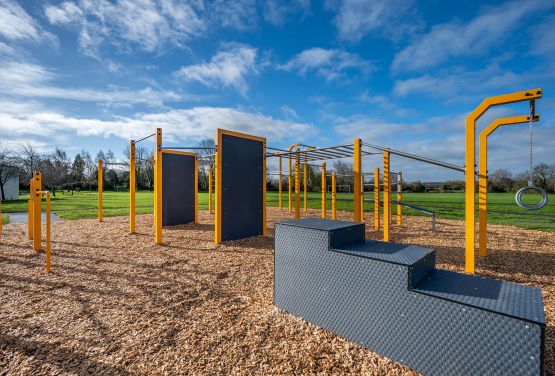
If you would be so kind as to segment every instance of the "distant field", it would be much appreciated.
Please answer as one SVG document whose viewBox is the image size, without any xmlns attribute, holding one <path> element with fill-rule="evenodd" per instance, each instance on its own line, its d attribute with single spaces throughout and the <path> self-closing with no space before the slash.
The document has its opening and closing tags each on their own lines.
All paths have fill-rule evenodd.
<svg viewBox="0 0 555 376">
<path fill-rule="evenodd" d="M 555 195 L 550 195 L 550 202 L 544 209 L 537 211 L 527 211 L 519 208 L 514 201 L 514 194 L 508 193 L 489 193 L 488 198 L 488 223 L 512 225 L 525 228 L 555 231 Z M 437 218 L 464 219 L 464 193 L 403 193 L 403 201 L 408 204 L 435 211 Z M 59 193 L 52 201 L 52 208 L 60 218 L 68 220 L 86 218 L 95 218 L 97 214 L 97 192 L 84 191 L 73 195 L 67 193 L 63 194 Z M 111 216 L 128 215 L 129 211 L 128 192 L 121 192 L 105 191 L 103 197 L 103 215 L 107 217 Z M 138 191 L 137 196 L 137 214 L 151 213 L 153 209 L 153 191 Z M 21 200 L 2 203 L 2 212 L 27 212 L 27 197 L 21 196 Z M 338 193 L 337 210 L 353 211 L 352 194 Z M 320 208 L 321 202 L 321 193 L 308 193 L 308 208 Z M 199 192 L 199 209 L 208 209 L 208 192 Z M 268 206 L 278 206 L 278 192 L 270 191 L 267 195 Z M 407 215 L 427 215 L 413 209 L 403 208 L 403 213 Z M 373 201 L 367 201 L 364 206 L 366 211 L 373 211 Z M 287 207 L 287 192 L 283 192 L 283 206 Z M 331 210 L 331 195 L 328 194 L 327 206 Z M 372 200 L 372 193 L 366 192 L 365 198 Z M 396 205 L 393 205 L 393 214 L 396 215 Z M 397 199 L 395 193 L 392 199 Z M 301 197 L 301 207 L 303 202 Z"/>
</svg>

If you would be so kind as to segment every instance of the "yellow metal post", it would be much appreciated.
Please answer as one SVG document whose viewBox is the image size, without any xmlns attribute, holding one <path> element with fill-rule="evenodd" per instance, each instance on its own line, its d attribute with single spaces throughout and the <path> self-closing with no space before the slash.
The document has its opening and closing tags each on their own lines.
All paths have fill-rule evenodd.
<svg viewBox="0 0 555 376">
<path fill-rule="evenodd" d="M 217 139 L 217 149 L 215 157 L 215 202 L 214 241 L 217 245 L 221 243 L 221 166 L 221 153 L 220 151 L 222 143 L 222 135 L 220 130 L 218 130 Z"/>
<path fill-rule="evenodd" d="M 209 165 L 208 174 L 208 203 L 209 211 L 212 215 L 213 210 L 212 199 L 212 165 Z"/>
<path fill-rule="evenodd" d="M 364 176 L 361 172 L 361 200 L 360 198 L 361 221 L 364 222 Z"/>
<path fill-rule="evenodd" d="M 156 209 L 154 221 L 155 233 L 155 244 L 162 244 L 162 162 L 162 128 L 157 128 L 156 132 L 155 155 L 155 180 L 154 184 L 155 196 L 155 201 Z"/>
<path fill-rule="evenodd" d="M 335 173 L 333 170 L 331 175 L 332 195 L 332 219 L 335 220 L 336 218 L 336 180 Z"/>
<path fill-rule="evenodd" d="M 33 194 L 34 190 L 33 186 L 34 182 L 34 177 L 30 179 L 29 189 L 28 210 L 28 239 L 31 240 L 33 239 L 33 226 L 34 222 L 33 218 L 34 198 Z"/>
<path fill-rule="evenodd" d="M 42 176 L 40 172 L 35 172 L 34 175 L 33 190 L 32 194 L 33 200 L 33 249 L 38 252 L 41 248 L 41 241 L 42 243 L 41 234 L 41 197 L 39 193 L 42 187 Z"/>
<path fill-rule="evenodd" d="M 493 106 L 537 99 L 542 97 L 542 88 L 532 89 L 532 90 L 513 93 L 487 98 L 467 116 L 465 125 L 466 141 L 465 174 L 465 223 L 466 227 L 465 240 L 465 271 L 472 274 L 475 273 L 475 204 L 475 188 L 476 183 L 475 178 L 475 144 L 476 122 L 489 108 Z"/>
<path fill-rule="evenodd" d="M 98 164 L 98 168 L 97 175 L 98 185 L 97 183 L 98 189 L 98 221 L 102 223 L 103 217 L 103 161 L 99 159 Z"/>
<path fill-rule="evenodd" d="M 380 213 L 380 169 L 375 167 L 374 172 L 374 228 L 377 232 L 378 231 L 380 227 L 380 221 L 379 217 Z"/>
<path fill-rule="evenodd" d="M 292 159 L 290 155 L 288 160 L 289 164 L 288 181 L 288 207 L 289 213 L 292 213 L 292 172 L 291 174 L 292 166 Z"/>
<path fill-rule="evenodd" d="M 398 172 L 397 177 L 398 175 L 397 188 L 397 200 L 398 202 L 402 202 L 402 172 Z M 397 204 L 397 223 L 398 225 L 402 225 L 402 206 L 401 204 Z"/>
<path fill-rule="evenodd" d="M 354 222 L 361 222 L 362 220 L 361 209 L 360 205 L 361 201 L 361 147 L 361 140 L 358 138 L 354 140 L 354 184 Z"/>
<path fill-rule="evenodd" d="M 267 174 L 266 145 L 266 141 L 264 138 L 262 152 L 263 164 L 262 168 L 263 168 L 262 180 L 263 197 L 262 204 L 263 208 L 262 215 L 262 235 L 265 236 L 267 235 L 267 212 L 266 214 L 267 206 L 266 202 L 267 190 Z"/>
<path fill-rule="evenodd" d="M 131 234 L 134 234 L 136 230 L 136 147 L 135 143 L 132 139 L 130 142 L 130 152 L 129 177 L 130 203 L 129 230 Z"/>
<path fill-rule="evenodd" d="M 295 217 L 296 219 L 300 219 L 300 149 L 296 148 L 295 169 Z"/>
<path fill-rule="evenodd" d="M 2 232 L 2 228 L 3 224 L 2 217 L 2 212 L 1 208 L 2 204 L 1 197 L 0 198 L 0 242 L 1 244 Z"/>
<path fill-rule="evenodd" d="M 384 226 L 383 235 L 383 240 L 388 242 L 390 238 L 390 210 L 391 208 L 390 203 L 391 199 L 390 180 L 390 153 L 387 151 L 383 151 L 383 198 L 384 218 L 383 222 Z"/>
<path fill-rule="evenodd" d="M 488 136 L 501 126 L 512 124 L 527 123 L 530 121 L 530 116 L 525 115 L 523 116 L 519 116 L 496 119 L 490 124 L 480 133 L 479 138 L 479 182 L 478 186 L 479 192 L 479 256 L 487 256 L 487 155 L 488 157 L 487 150 L 488 146 L 487 142 Z M 538 115 L 531 121 L 539 121 L 539 115 Z"/>
<path fill-rule="evenodd" d="M 308 211 L 307 202 L 308 198 L 307 197 L 307 177 L 308 171 L 307 160 L 307 156 L 305 152 L 304 154 L 304 158 L 303 175 L 303 179 L 304 193 L 303 197 L 304 203 L 304 211 L 306 212 Z"/>
<path fill-rule="evenodd" d="M 321 192 L 321 218 L 326 219 L 327 215 L 327 211 L 326 182 L 326 163 L 322 161 L 321 180 L 321 187 L 322 185 Z"/>
<path fill-rule="evenodd" d="M 278 179 L 279 177 L 278 184 L 278 193 L 279 209 L 282 209 L 282 156 L 278 157 Z"/>
<path fill-rule="evenodd" d="M 195 157 L 194 164 L 194 223 L 198 225 L 198 161 L 197 157 Z"/>
<path fill-rule="evenodd" d="M 50 192 L 46 192 L 46 272 L 49 273 L 51 272 L 51 201 Z"/>
</svg>

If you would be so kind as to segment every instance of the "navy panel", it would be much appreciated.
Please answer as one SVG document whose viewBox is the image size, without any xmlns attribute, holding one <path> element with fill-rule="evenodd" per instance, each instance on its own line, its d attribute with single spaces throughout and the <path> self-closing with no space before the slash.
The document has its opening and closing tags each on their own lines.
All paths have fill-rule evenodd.
<svg viewBox="0 0 555 376">
<path fill-rule="evenodd" d="M 221 153 L 222 173 L 221 182 L 222 186 L 221 193 L 221 237 L 222 241 L 240 239 L 263 234 L 263 166 L 264 162 L 263 149 L 263 142 L 222 134 L 222 145 L 217 145 Z"/>
<path fill-rule="evenodd" d="M 194 221 L 195 205 L 195 157 L 186 155 L 178 154 L 162 153 L 162 222 L 163 226 L 170 226 L 189 223 Z"/>
</svg>

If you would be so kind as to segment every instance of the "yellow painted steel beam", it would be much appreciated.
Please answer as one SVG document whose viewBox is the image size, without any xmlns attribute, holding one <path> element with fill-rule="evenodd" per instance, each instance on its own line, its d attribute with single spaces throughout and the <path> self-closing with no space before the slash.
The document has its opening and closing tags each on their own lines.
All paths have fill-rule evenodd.
<svg viewBox="0 0 555 376">
<path fill-rule="evenodd" d="M 499 127 L 512 124 L 527 123 L 531 120 L 529 115 L 524 115 L 522 116 L 518 116 L 496 119 L 485 128 L 479 135 L 479 181 L 478 185 L 479 195 L 479 255 L 483 257 L 487 255 L 487 184 L 488 180 L 487 173 L 488 141 L 487 143 L 488 136 L 494 132 Z M 531 121 L 539 121 L 539 115 L 538 115 Z"/>
<path fill-rule="evenodd" d="M 279 176 L 278 185 L 278 193 L 279 209 L 282 209 L 282 156 L 278 157 L 278 178 Z"/>
<path fill-rule="evenodd" d="M 360 205 L 361 217 L 361 221 L 363 222 L 365 221 L 364 212 L 364 176 L 361 172 L 361 192 Z"/>
<path fill-rule="evenodd" d="M 332 219 L 335 220 L 336 218 L 336 180 L 335 173 L 333 170 L 331 175 L 332 195 Z"/>
<path fill-rule="evenodd" d="M 50 192 L 46 191 L 47 192 L 40 192 L 46 196 L 46 273 L 51 273 L 51 199 Z"/>
<path fill-rule="evenodd" d="M 155 147 L 155 151 L 154 155 L 155 159 L 155 180 L 154 184 L 155 194 L 155 201 L 156 209 L 154 221 L 155 235 L 155 244 L 161 244 L 163 240 L 162 237 L 162 166 L 163 162 L 162 143 L 162 131 L 161 127 L 156 129 Z"/>
<path fill-rule="evenodd" d="M 267 206 L 266 201 L 267 197 L 267 171 L 266 148 L 266 139 L 263 139 L 262 155 L 263 163 L 262 170 L 263 168 L 262 179 L 262 188 L 263 192 L 262 207 L 263 205 L 262 214 L 262 235 L 265 236 L 267 235 Z"/>
<path fill-rule="evenodd" d="M 41 249 L 42 238 L 41 237 L 41 197 L 39 193 L 42 188 L 42 174 L 39 172 L 35 172 L 33 176 L 34 176 L 33 189 L 32 193 L 33 201 L 33 250 L 37 252 Z"/>
<path fill-rule="evenodd" d="M 304 196 L 303 194 L 304 208 L 304 212 L 308 212 L 307 199 L 308 201 L 307 192 L 307 185 L 308 187 L 307 180 L 308 169 L 307 162 L 307 157 L 306 153 L 304 153 L 304 157 L 303 174 L 303 182 L 304 190 L 303 188 Z"/>
<path fill-rule="evenodd" d="M 97 182 L 98 190 L 98 212 L 97 216 L 99 222 L 102 222 L 103 218 L 103 161 L 99 159 L 98 164 L 97 176 L 98 184 Z"/>
<path fill-rule="evenodd" d="M 29 186 L 30 188 L 29 193 L 30 191 L 28 202 L 28 239 L 31 240 L 33 239 L 33 223 L 34 225 L 33 214 L 34 201 L 33 194 L 34 190 L 33 186 L 34 182 L 34 178 L 33 176 L 30 180 L 30 184 Z"/>
<path fill-rule="evenodd" d="M 465 272 L 475 274 L 475 244 L 476 240 L 475 219 L 475 191 L 476 187 L 475 174 L 476 163 L 475 162 L 475 144 L 476 122 L 490 107 L 500 105 L 537 99 L 542 97 L 542 88 L 538 88 L 530 90 L 518 92 L 497 96 L 487 98 L 470 113 L 466 119 L 465 125 L 466 141 L 465 174 L 465 224 L 466 228 L 465 237 Z"/>
<path fill-rule="evenodd" d="M 353 178 L 354 194 L 354 222 L 362 222 L 361 207 L 360 205 L 361 201 L 361 141 L 358 137 L 354 141 L 354 153 L 353 151 L 354 159 L 354 168 L 353 172 L 354 176 Z"/>
<path fill-rule="evenodd" d="M 321 218 L 326 219 L 327 215 L 327 211 L 326 182 L 326 163 L 322 161 L 321 180 L 321 187 L 322 185 L 321 192 Z"/>
<path fill-rule="evenodd" d="M 216 141 L 217 139 L 218 150 L 215 156 L 215 216 L 214 225 L 215 223 L 214 232 L 214 241 L 217 245 L 221 243 L 221 219 L 222 221 L 221 205 L 221 151 L 220 151 L 222 143 L 222 134 L 220 129 L 218 129 L 217 136 Z"/>
<path fill-rule="evenodd" d="M 213 210 L 213 206 L 212 199 L 213 199 L 212 194 L 213 196 L 212 187 L 212 165 L 210 165 L 208 171 L 208 194 L 209 192 L 208 199 L 208 203 L 209 211 L 212 215 Z"/>
<path fill-rule="evenodd" d="M 290 154 L 288 157 L 288 207 L 289 213 L 292 213 L 292 162 L 292 158 Z M 300 146 L 300 143 L 295 143 L 291 145 L 290 146 L 288 150 L 289 150 L 290 153 L 294 147 L 299 146 Z"/>
<path fill-rule="evenodd" d="M 300 219 L 300 149 L 298 148 L 296 149 L 295 166 L 295 219 Z"/>
<path fill-rule="evenodd" d="M 383 206 L 384 210 L 383 231 L 383 241 L 389 242 L 390 236 L 390 212 L 391 208 L 390 204 L 391 200 L 390 179 L 390 154 L 388 151 L 384 151 L 383 154 Z"/>
<path fill-rule="evenodd" d="M 136 147 L 135 143 L 132 139 L 130 142 L 130 153 L 129 178 L 130 206 L 129 229 L 130 233 L 133 234 L 136 232 Z"/>
<path fill-rule="evenodd" d="M 194 162 L 194 223 L 198 225 L 198 161 L 197 157 L 195 157 Z"/>
<path fill-rule="evenodd" d="M 374 228 L 377 232 L 378 231 L 380 227 L 380 178 L 379 180 L 380 174 L 380 169 L 375 167 L 374 172 Z"/>
<path fill-rule="evenodd" d="M 397 193 L 397 200 L 398 202 L 402 202 L 402 172 L 398 172 Z M 397 223 L 400 227 L 402 224 L 402 206 L 401 204 L 397 204 Z"/>
</svg>

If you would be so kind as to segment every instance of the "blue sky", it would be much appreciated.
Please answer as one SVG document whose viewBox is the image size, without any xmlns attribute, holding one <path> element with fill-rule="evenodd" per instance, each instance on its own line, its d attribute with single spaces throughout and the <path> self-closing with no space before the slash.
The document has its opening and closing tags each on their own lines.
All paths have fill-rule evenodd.
<svg viewBox="0 0 555 376">
<path fill-rule="evenodd" d="M 486 96 L 542 87 L 545 95 L 536 105 L 543 118 L 535 130 L 535 161 L 555 162 L 555 0 L 445 2 L 437 0 L 333 0 L 321 2 L 306 0 L 280 1 L 273 0 L 201 1 L 144 0 L 128 1 L 84 0 L 64 1 L 26 1 L 0 0 L 0 144 L 9 147 L 28 142 L 44 153 L 61 146 L 72 156 L 85 147 L 94 155 L 100 149 L 112 149 L 119 158 L 129 139 L 149 134 L 157 127 L 163 127 L 165 145 L 193 145 L 205 137 L 213 137 L 219 127 L 267 137 L 269 146 L 283 147 L 295 142 L 324 146 L 350 142 L 357 136 L 370 143 L 396 148 L 462 165 L 464 160 L 464 118 Z M 490 139 L 489 169 L 507 168 L 520 173 L 528 164 L 528 126 L 517 125 L 498 130 Z M 434 180 L 463 178 L 458 174 L 394 157 L 393 168 L 404 171 L 407 179 Z M 497 117 L 526 114 L 527 103 L 493 109 L 479 122 L 479 129 Z M 380 158 L 368 157 L 363 164 L 369 169 L 380 164 Z"/>
</svg>

